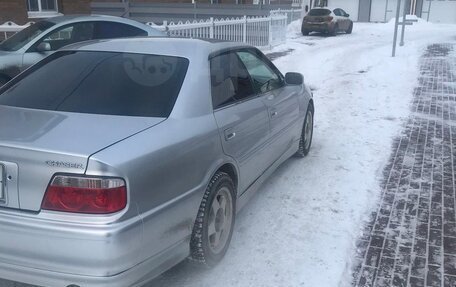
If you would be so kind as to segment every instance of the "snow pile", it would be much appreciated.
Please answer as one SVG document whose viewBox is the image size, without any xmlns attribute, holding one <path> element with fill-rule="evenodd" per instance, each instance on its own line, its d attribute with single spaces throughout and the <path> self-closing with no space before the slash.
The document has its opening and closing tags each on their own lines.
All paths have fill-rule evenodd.
<svg viewBox="0 0 456 287">
<path fill-rule="evenodd" d="M 292 36 L 291 37 L 299 35 L 301 35 L 301 30 L 302 20 L 297 20 L 290 23 L 287 28 L 287 35 L 288 37 Z"/>
<path fill-rule="evenodd" d="M 409 105 L 418 75 L 418 60 L 428 43 L 454 41 L 456 25 L 416 25 L 406 28 L 406 46 L 397 48 L 397 58 L 391 58 L 392 28 L 390 24 L 369 24 L 355 23 L 353 34 L 328 37 L 317 35 L 306 37 L 299 36 L 298 20 L 289 27 L 288 43 L 274 51 L 294 50 L 288 55 L 274 61 L 283 72 L 294 71 L 303 73 L 306 83 L 313 88 L 316 111 L 316 121 L 313 147 L 308 157 L 304 159 L 293 158 L 284 163 L 265 184 L 253 199 L 238 216 L 231 246 L 224 261 L 212 270 L 196 270 L 184 263 L 154 281 L 150 286 L 224 287 L 229 286 L 289 286 L 330 287 L 350 284 L 350 261 L 354 246 L 363 222 L 376 205 L 380 192 L 379 181 L 382 169 L 389 157 L 392 139 L 400 133 L 401 127 L 409 113 Z"/>
</svg>

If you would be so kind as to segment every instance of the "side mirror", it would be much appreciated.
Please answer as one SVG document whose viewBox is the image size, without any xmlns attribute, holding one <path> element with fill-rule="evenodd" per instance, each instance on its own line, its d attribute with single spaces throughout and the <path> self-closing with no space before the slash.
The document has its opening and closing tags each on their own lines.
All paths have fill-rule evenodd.
<svg viewBox="0 0 456 287">
<path fill-rule="evenodd" d="M 39 52 L 46 52 L 51 51 L 51 45 L 49 43 L 45 42 L 41 42 L 36 48 L 36 51 Z"/>
<path fill-rule="evenodd" d="M 303 75 L 299 73 L 289 72 L 290 73 L 286 73 L 285 78 L 285 82 L 290 85 L 301 85 L 304 83 L 304 79 Z"/>
<path fill-rule="evenodd" d="M 345 17 L 349 17 L 350 15 L 349 14 L 345 14 Z"/>
</svg>

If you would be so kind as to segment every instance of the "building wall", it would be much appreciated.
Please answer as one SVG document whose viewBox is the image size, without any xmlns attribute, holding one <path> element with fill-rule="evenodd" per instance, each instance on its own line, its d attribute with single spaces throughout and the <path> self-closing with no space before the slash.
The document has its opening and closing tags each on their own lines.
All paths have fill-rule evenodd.
<svg viewBox="0 0 456 287">
<path fill-rule="evenodd" d="M 433 23 L 451 23 L 456 24 L 456 0 L 443 0 L 435 1 L 423 0 L 422 3 L 421 13 L 421 17 L 426 20 L 427 19 Z M 430 9 L 430 12 L 427 11 Z"/>
<path fill-rule="evenodd" d="M 90 14 L 91 10 L 90 8 L 90 4 L 91 0 L 58 0 L 58 2 L 59 12 L 63 14 Z"/>
<path fill-rule="evenodd" d="M 36 21 L 40 19 L 28 18 L 26 0 L 0 0 L 0 25 L 8 21 L 11 21 L 17 24 L 22 25 L 26 23 L 32 21 Z M 91 0 L 59 0 L 57 1 L 59 13 L 66 14 L 90 14 L 90 4 Z"/>
<path fill-rule="evenodd" d="M 131 3 L 192 3 L 192 0 L 130 0 Z M 224 4 L 222 3 L 231 4 L 236 4 L 236 0 L 213 0 L 214 3 L 219 3 Z M 240 4 L 252 4 L 254 0 L 238 0 L 239 5 Z M 195 0 L 195 2 L 200 3 L 211 3 L 211 0 Z M 118 1 L 108 0 L 91 0 L 94 2 L 116 2 Z M 275 1 L 274 0 L 270 2 L 279 2 L 277 1 L 279 0 Z"/>
<path fill-rule="evenodd" d="M 8 21 L 12 21 L 18 24 L 24 24 L 29 21 L 27 15 L 27 9 L 25 1 L 17 0 L 0 0 L 0 25 Z"/>
<path fill-rule="evenodd" d="M 332 5 L 337 5 L 335 6 L 331 6 L 334 7 L 341 8 L 347 13 L 350 15 L 350 19 L 354 21 L 358 21 L 359 3 L 361 1 L 355 0 L 337 0 L 337 3 L 333 3 Z M 332 1 L 330 2 L 334 2 L 336 1 Z"/>
</svg>

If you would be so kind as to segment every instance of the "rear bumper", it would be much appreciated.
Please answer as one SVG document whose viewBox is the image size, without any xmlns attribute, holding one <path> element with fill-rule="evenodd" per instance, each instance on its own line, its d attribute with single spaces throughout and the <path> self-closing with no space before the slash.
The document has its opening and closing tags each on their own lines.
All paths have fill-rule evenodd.
<svg viewBox="0 0 456 287">
<path fill-rule="evenodd" d="M 75 278 L 71 283 L 84 282 L 84 287 L 89 282 L 98 282 L 100 277 L 113 277 L 138 264 L 139 250 L 143 230 L 141 218 L 137 216 L 129 220 L 120 223 L 108 224 L 71 223 L 44 219 L 43 214 L 35 215 L 0 211 L 0 278 L 46 286 L 67 286 L 68 279 Z M 105 286 L 96 284 L 93 286 Z"/>
<path fill-rule="evenodd" d="M 333 22 L 320 22 L 314 23 L 316 22 L 303 22 L 302 26 L 302 30 L 304 30 L 310 32 L 314 31 L 317 32 L 324 32 L 326 33 L 332 31 L 332 30 L 334 27 L 334 26 Z"/>
<path fill-rule="evenodd" d="M 195 213 L 201 200 L 203 188 L 196 188 L 179 197 L 142 215 L 134 215 L 129 219 L 112 223 L 104 223 L 95 217 L 90 222 L 58 220 L 56 214 L 44 211 L 37 214 L 0 210 L 0 278 L 36 285 L 51 287 L 63 287 L 73 284 L 83 287 L 123 287 L 138 286 L 155 277 L 186 258 L 189 254 L 190 238 Z"/>
<path fill-rule="evenodd" d="M 32 284 L 36 284 L 40 286 L 53 287 L 65 287 L 73 284 L 77 286 L 86 287 L 138 287 L 143 285 L 148 280 L 157 276 L 170 268 L 178 262 L 182 261 L 186 257 L 182 255 L 188 253 L 189 239 L 182 241 L 161 253 L 141 263 L 126 271 L 116 275 L 110 276 L 86 276 L 55 272 L 10 264 L 0 261 L 0 278 L 3 278 L 24 283 Z"/>
</svg>

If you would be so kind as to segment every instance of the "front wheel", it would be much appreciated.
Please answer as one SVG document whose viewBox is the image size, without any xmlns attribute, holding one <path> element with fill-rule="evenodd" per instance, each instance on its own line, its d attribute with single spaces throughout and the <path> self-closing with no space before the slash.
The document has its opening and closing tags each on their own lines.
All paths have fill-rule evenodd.
<svg viewBox="0 0 456 287">
<path fill-rule="evenodd" d="M 300 157 L 304 157 L 309 153 L 311 146 L 313 135 L 314 110 L 313 106 L 310 104 L 306 113 L 306 115 L 299 143 L 299 148 L 296 154 L 296 156 Z"/>
<path fill-rule="evenodd" d="M 235 187 L 232 179 L 225 172 L 217 172 L 213 177 L 207 188 L 200 206 L 193 230 L 192 237 L 190 245 L 191 249 L 191 254 L 190 259 L 208 267 L 213 267 L 223 258 L 229 246 L 231 239 L 235 222 L 236 204 Z"/>
<path fill-rule="evenodd" d="M 346 34 L 351 34 L 353 29 L 353 23 L 350 23 L 350 25 L 346 32 Z"/>
</svg>

